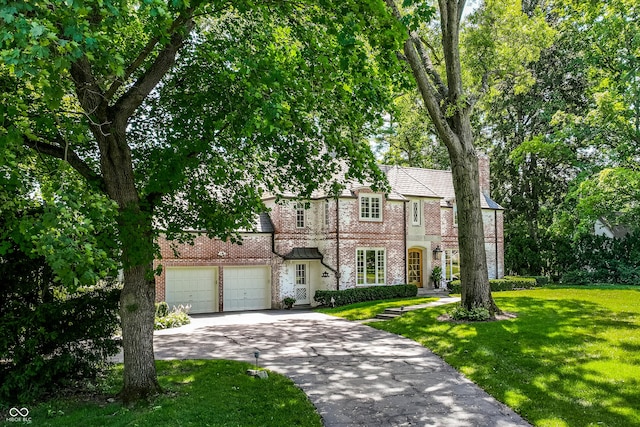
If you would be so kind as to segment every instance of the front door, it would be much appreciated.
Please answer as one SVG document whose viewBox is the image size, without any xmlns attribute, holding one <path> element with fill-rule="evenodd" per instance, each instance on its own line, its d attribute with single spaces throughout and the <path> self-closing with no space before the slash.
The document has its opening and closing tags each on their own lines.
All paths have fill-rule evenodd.
<svg viewBox="0 0 640 427">
<path fill-rule="evenodd" d="M 296 305 L 306 304 L 310 304 L 309 291 L 309 267 L 308 263 L 296 263 L 295 266 L 295 293 Z"/>
<path fill-rule="evenodd" d="M 409 284 L 414 284 L 419 287 L 423 287 L 422 260 L 422 251 L 418 249 L 410 249 L 408 253 L 409 257 L 408 264 L 408 278 Z"/>
</svg>

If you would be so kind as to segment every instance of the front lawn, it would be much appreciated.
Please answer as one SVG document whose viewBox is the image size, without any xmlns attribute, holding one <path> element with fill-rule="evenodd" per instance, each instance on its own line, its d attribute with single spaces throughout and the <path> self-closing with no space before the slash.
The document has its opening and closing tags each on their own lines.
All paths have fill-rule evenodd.
<svg viewBox="0 0 640 427">
<path fill-rule="evenodd" d="M 517 313 L 517 319 L 470 324 L 441 322 L 436 319 L 452 306 L 442 306 L 410 312 L 392 321 L 371 323 L 370 326 L 406 336 L 428 347 L 469 378 L 537 426 L 640 426 L 640 289 L 613 290 L 609 289 L 565 288 L 493 293 L 496 303 L 505 311 Z"/>
<path fill-rule="evenodd" d="M 240 362 L 217 360 L 189 360 L 185 361 L 156 361 L 159 380 L 166 393 L 146 403 L 128 409 L 117 402 L 108 403 L 106 395 L 102 394 L 91 397 L 59 399 L 52 400 L 29 409 L 29 416 L 35 426 L 147 426 L 151 427 L 172 426 L 322 426 L 321 420 L 314 407 L 303 392 L 284 376 L 270 372 L 268 379 L 258 379 L 244 374 L 252 365 Z M 103 393 L 116 393 L 121 386 L 122 364 L 115 367 L 105 382 Z M 8 422 L 4 425 L 16 425 Z"/>
<path fill-rule="evenodd" d="M 316 311 L 350 320 L 361 320 L 374 318 L 378 314 L 383 313 L 385 309 L 390 308 L 421 304 L 435 301 L 439 298 L 430 298 L 423 297 L 419 298 L 406 298 L 383 300 L 367 301 L 334 308 L 321 308 Z"/>
</svg>

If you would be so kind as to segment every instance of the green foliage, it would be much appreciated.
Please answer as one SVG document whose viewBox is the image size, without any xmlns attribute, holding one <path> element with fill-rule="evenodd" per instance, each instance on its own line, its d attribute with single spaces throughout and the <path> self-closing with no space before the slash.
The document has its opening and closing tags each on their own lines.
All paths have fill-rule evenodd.
<svg viewBox="0 0 640 427">
<path fill-rule="evenodd" d="M 636 289 L 617 290 L 580 288 L 558 289 L 543 289 L 499 293 L 494 296 L 496 303 L 505 311 L 517 314 L 515 318 L 495 322 L 459 323 L 441 322 L 438 317 L 448 312 L 450 305 L 409 312 L 390 322 L 373 322 L 370 326 L 404 336 L 421 343 L 486 391 L 513 409 L 534 426 L 588 426 L 598 420 L 602 425 L 615 426 L 640 425 L 640 393 L 638 347 L 640 343 L 640 291 Z"/>
<path fill-rule="evenodd" d="M 3 297 L 0 301 L 0 402 L 11 403 L 24 403 L 32 401 L 45 394 L 58 391 L 62 388 L 76 387 L 79 382 L 93 380 L 104 368 L 108 357 L 117 353 L 119 345 L 113 338 L 119 323 L 117 313 L 119 289 L 113 286 L 100 286 L 79 289 L 71 294 L 64 287 L 55 284 L 55 274 L 42 257 L 30 257 L 14 247 L 12 251 L 0 257 L 0 273 Z"/>
<path fill-rule="evenodd" d="M 396 308 L 429 303 L 437 300 L 437 298 L 409 297 L 407 298 L 386 300 L 370 301 L 361 302 L 338 307 L 320 308 L 318 310 L 319 312 L 351 320 L 362 320 L 375 318 L 377 314 L 383 313 L 388 308 Z"/>
<path fill-rule="evenodd" d="M 169 308 L 168 304 L 164 301 L 156 303 L 155 304 L 155 316 L 156 318 L 160 317 L 164 317 L 168 315 L 169 313 Z"/>
<path fill-rule="evenodd" d="M 622 238 L 611 239 L 604 236 L 597 236 L 589 234 L 583 235 L 575 242 L 571 256 L 566 262 L 566 272 L 562 275 L 561 282 L 567 284 L 574 284 L 603 283 L 640 285 L 640 232 L 637 231 Z"/>
<path fill-rule="evenodd" d="M 154 323 L 154 329 L 157 330 L 179 327 L 190 323 L 191 320 L 188 314 L 190 306 L 186 306 L 180 305 L 176 307 L 174 306 L 170 312 L 166 302 L 156 303 L 156 313 Z"/>
<path fill-rule="evenodd" d="M 549 284 L 550 280 L 549 277 L 545 276 L 535 276 L 533 277 L 536 281 L 536 285 L 539 286 L 543 286 Z"/>
<path fill-rule="evenodd" d="M 463 25 L 461 33 L 461 61 L 466 69 L 465 77 L 469 86 L 478 89 L 489 84 L 495 95 L 499 89 L 503 79 L 511 79 L 514 84 L 513 88 L 516 94 L 527 92 L 535 80 L 527 65 L 538 60 L 542 51 L 552 44 L 556 32 L 545 20 L 544 14 L 540 9 L 528 14 L 523 12 L 520 2 L 506 2 L 498 0 L 486 0 L 471 14 Z M 519 30 L 514 32 L 514 27 Z"/>
<path fill-rule="evenodd" d="M 596 219 L 600 217 L 610 218 L 618 223 L 631 225 L 640 223 L 640 171 L 623 167 L 613 167 L 604 169 L 583 181 L 576 187 L 575 194 L 569 195 L 578 199 L 576 208 L 578 216 L 584 224 L 584 228 L 591 228 Z"/>
<path fill-rule="evenodd" d="M 421 99 L 417 93 L 412 91 L 394 99 L 392 104 L 388 108 L 392 111 L 388 127 L 381 129 L 376 141 L 376 149 L 382 156 L 382 160 L 384 164 L 437 169 L 441 170 L 450 168 L 450 161 L 446 148 L 437 138 L 435 130 Z"/>
<path fill-rule="evenodd" d="M 287 297 L 283 299 L 283 304 L 286 309 L 291 309 L 295 303 L 296 301 L 296 299 L 292 297 Z"/>
<path fill-rule="evenodd" d="M 441 266 L 437 265 L 432 269 L 432 271 L 430 277 L 436 288 L 438 288 L 439 287 L 442 280 L 442 275 L 443 271 Z"/>
<path fill-rule="evenodd" d="M 177 421 L 181 426 L 192 427 L 207 425 L 216 426 L 291 426 L 319 427 L 323 424 L 315 408 L 301 389 L 285 376 L 268 370 L 268 379 L 258 379 L 247 375 L 246 371 L 255 367 L 249 363 L 226 360 L 174 360 L 155 362 L 159 384 L 168 393 L 162 393 L 136 405 L 126 406 L 116 399 L 112 402 L 106 400 L 122 387 L 122 365 L 115 366 L 100 386 L 106 396 L 82 395 L 53 399 L 34 406 L 29 406 L 30 416 L 35 424 L 53 427 L 64 427 L 80 425 L 110 427 L 126 425 L 144 427 L 153 427 L 175 425 Z"/>
<path fill-rule="evenodd" d="M 475 307 L 469 310 L 464 307 L 460 305 L 455 305 L 448 313 L 452 319 L 460 321 L 486 321 L 491 317 L 489 312 L 486 308 L 482 307 Z"/>
<path fill-rule="evenodd" d="M 332 306 L 332 297 L 334 300 L 333 306 L 340 306 L 365 301 L 381 300 L 385 299 L 409 297 L 415 297 L 417 294 L 417 286 L 413 285 L 393 285 L 389 286 L 376 286 L 351 288 L 337 291 L 325 290 L 317 290 L 314 296 L 314 300 L 323 306 Z"/>
<path fill-rule="evenodd" d="M 64 168 L 45 173 L 36 166 L 47 167 L 49 163 L 20 150 L 3 150 L 0 159 L 0 281 L 2 296 L 0 300 L 0 402 L 26 403 L 46 394 L 77 386 L 81 382 L 94 380 L 101 373 L 108 358 L 118 351 L 118 344 L 114 339 L 119 320 L 117 315 L 119 289 L 112 284 L 117 265 L 112 259 L 112 240 L 104 237 L 112 222 L 112 205 L 91 193 L 84 193 L 85 188 L 75 175 Z M 65 176 L 61 186 L 52 186 L 53 178 Z"/>
<path fill-rule="evenodd" d="M 490 279 L 489 281 L 491 292 L 507 291 L 517 289 L 529 289 L 538 286 L 537 279 L 532 277 L 527 277 L 507 276 L 502 279 Z M 457 294 L 461 293 L 461 284 L 460 280 L 455 280 L 449 283 L 448 288 L 451 293 Z"/>
</svg>

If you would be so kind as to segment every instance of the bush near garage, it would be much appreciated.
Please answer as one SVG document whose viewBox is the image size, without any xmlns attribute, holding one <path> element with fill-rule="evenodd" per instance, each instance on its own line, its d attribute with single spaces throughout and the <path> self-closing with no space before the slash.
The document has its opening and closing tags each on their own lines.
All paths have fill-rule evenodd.
<svg viewBox="0 0 640 427">
<path fill-rule="evenodd" d="M 490 279 L 489 281 L 491 292 L 504 291 L 508 291 L 516 289 L 530 289 L 539 286 L 537 279 L 533 277 L 506 276 L 504 279 Z M 449 292 L 456 294 L 461 293 L 461 280 L 456 280 L 449 283 L 448 288 Z"/>
<path fill-rule="evenodd" d="M 412 297 L 416 297 L 418 289 L 416 285 L 407 285 L 377 286 L 353 288 L 335 291 L 331 290 L 317 290 L 314 296 L 314 300 L 324 306 L 341 306 L 359 302 L 397 298 Z M 334 301 L 332 304 L 332 297 Z"/>
<path fill-rule="evenodd" d="M 191 318 L 187 315 L 191 307 L 182 305 L 174 306 L 172 310 L 169 310 L 169 306 L 165 301 L 155 304 L 156 310 L 155 314 L 154 327 L 155 330 L 167 329 L 182 326 L 190 323 Z"/>
</svg>

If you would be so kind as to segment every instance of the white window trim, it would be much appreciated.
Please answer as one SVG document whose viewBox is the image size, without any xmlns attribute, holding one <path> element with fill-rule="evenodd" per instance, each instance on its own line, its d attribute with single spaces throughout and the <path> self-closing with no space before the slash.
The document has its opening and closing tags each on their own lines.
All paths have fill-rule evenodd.
<svg viewBox="0 0 640 427">
<path fill-rule="evenodd" d="M 355 252 L 356 276 L 355 281 L 357 286 L 361 287 L 376 286 L 386 285 L 387 271 L 387 265 L 386 248 L 382 247 L 358 247 Z M 366 283 L 366 251 L 375 251 L 376 269 L 375 278 L 376 276 L 376 283 Z M 358 274 L 359 274 L 358 267 L 358 255 L 360 251 L 364 251 L 365 262 L 364 269 L 364 283 L 359 283 Z M 378 260 L 380 250 L 383 254 L 382 278 L 383 278 L 382 282 L 378 282 Z"/>
<path fill-rule="evenodd" d="M 369 193 L 359 194 L 358 201 L 359 218 L 361 221 L 382 222 L 383 220 L 383 197 L 381 194 Z M 378 200 L 379 213 L 379 217 L 372 217 L 372 204 L 371 202 L 372 198 Z M 368 207 L 369 211 L 368 216 L 365 216 L 362 207 L 362 198 L 368 198 L 369 200 Z"/>
<path fill-rule="evenodd" d="M 422 223 L 422 204 L 420 200 L 412 200 L 411 203 L 411 215 L 412 225 L 416 226 L 420 226 Z M 416 205 L 417 207 L 417 218 L 416 215 Z"/>
<path fill-rule="evenodd" d="M 329 225 L 329 216 L 330 206 L 329 199 L 325 199 L 324 208 L 324 223 L 325 227 L 328 227 Z"/>
<path fill-rule="evenodd" d="M 452 221 L 453 227 L 457 227 L 458 225 L 458 219 L 457 204 L 454 200 L 452 207 L 452 215 L 453 217 Z"/>
<path fill-rule="evenodd" d="M 307 223 L 307 217 L 305 203 L 303 202 L 296 202 L 295 207 L 295 218 L 296 228 L 298 229 L 304 229 Z M 302 223 L 301 226 L 298 220 L 299 220 L 299 214 L 301 210 L 302 212 Z"/>
</svg>

